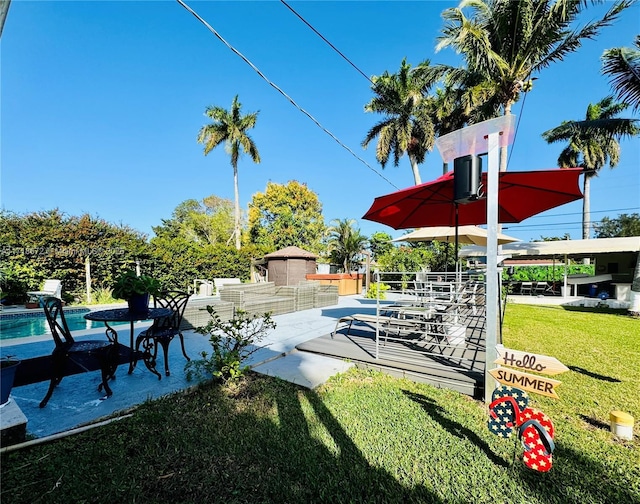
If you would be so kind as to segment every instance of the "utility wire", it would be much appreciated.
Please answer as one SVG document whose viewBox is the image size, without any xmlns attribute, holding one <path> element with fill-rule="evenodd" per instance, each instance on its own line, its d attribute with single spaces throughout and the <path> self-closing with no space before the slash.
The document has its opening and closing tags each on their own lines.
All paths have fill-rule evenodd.
<svg viewBox="0 0 640 504">
<path fill-rule="evenodd" d="M 305 24 L 315 33 L 336 52 L 344 59 L 357 71 L 366 79 L 372 84 L 374 84 L 372 80 L 357 66 L 328 40 L 296 11 L 284 0 L 279 1 L 285 6 Z"/>
<path fill-rule="evenodd" d="M 225 45 L 235 54 L 241 58 L 246 63 L 264 80 L 272 87 L 281 94 L 296 108 L 310 119 L 323 131 L 358 160 L 377 175 L 388 183 L 398 191 L 398 187 L 371 166 L 342 142 L 332 133 L 323 126 L 308 112 L 302 108 L 287 94 L 283 90 L 270 80 L 247 58 L 230 44 L 210 25 L 192 9 L 181 0 L 176 1 L 195 17 L 199 21 Z"/>
<path fill-rule="evenodd" d="M 536 219 L 541 218 L 554 218 L 573 215 L 582 215 L 584 212 L 573 212 L 569 213 L 561 213 L 549 215 L 541 215 L 541 214 L 531 217 Z M 614 212 L 618 212 L 636 210 L 640 209 L 640 207 L 632 207 L 628 208 L 612 209 L 602 210 L 598 210 L 590 211 L 591 214 L 597 213 Z"/>
</svg>

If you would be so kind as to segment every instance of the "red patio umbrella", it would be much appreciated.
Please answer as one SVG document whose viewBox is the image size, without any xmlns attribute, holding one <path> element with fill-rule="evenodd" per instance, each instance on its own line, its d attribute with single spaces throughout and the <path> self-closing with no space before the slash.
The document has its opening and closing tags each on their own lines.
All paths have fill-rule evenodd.
<svg viewBox="0 0 640 504">
<path fill-rule="evenodd" d="M 486 223 L 486 199 L 482 198 L 468 203 L 458 204 L 454 203 L 454 177 L 451 171 L 437 179 L 375 198 L 374 202 L 363 218 L 390 226 L 396 229 L 402 229 L 435 226 L 478 225 Z M 568 168 L 532 171 L 510 172 L 499 172 L 498 213 L 498 222 L 503 223 L 516 223 L 547 210 L 583 198 L 578 181 L 579 176 L 584 172 L 581 168 Z M 486 186 L 486 173 L 482 173 L 482 187 Z"/>
</svg>

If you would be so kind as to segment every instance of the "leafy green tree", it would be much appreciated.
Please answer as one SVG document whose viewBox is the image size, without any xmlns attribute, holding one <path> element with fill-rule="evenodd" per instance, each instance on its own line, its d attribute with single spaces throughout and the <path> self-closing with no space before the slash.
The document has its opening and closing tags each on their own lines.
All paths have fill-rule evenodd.
<svg viewBox="0 0 640 504">
<path fill-rule="evenodd" d="M 391 241 L 392 239 L 391 235 L 385 232 L 375 232 L 370 236 L 369 241 L 372 258 L 375 261 L 381 256 L 387 253 L 394 248 L 394 243 Z"/>
<path fill-rule="evenodd" d="M 595 232 L 597 238 L 624 237 L 640 236 L 640 214 L 636 213 L 631 214 L 621 214 L 616 218 L 603 217 L 600 223 L 594 224 Z"/>
<path fill-rule="evenodd" d="M 204 154 L 207 155 L 217 146 L 224 143 L 227 151 L 230 155 L 234 176 L 234 185 L 235 209 L 234 232 L 236 249 L 240 250 L 241 242 L 241 219 L 239 199 L 238 176 L 238 161 L 242 152 L 248 154 L 255 163 L 260 163 L 260 155 L 254 142 L 247 132 L 255 126 L 257 120 L 258 112 L 241 115 L 241 105 L 236 94 L 233 100 L 230 112 L 219 106 L 208 106 L 205 113 L 213 122 L 202 127 L 199 132 L 197 142 L 204 144 Z"/>
<path fill-rule="evenodd" d="M 329 236 L 328 243 L 332 261 L 337 264 L 341 264 L 344 272 L 349 273 L 355 268 L 362 257 L 362 252 L 368 245 L 366 237 L 360 233 L 359 229 L 355 227 L 356 221 L 353 219 L 334 219 L 331 226 L 328 229 Z"/>
<path fill-rule="evenodd" d="M 533 76 L 578 49 L 584 39 L 593 39 L 602 28 L 611 25 L 619 16 L 621 12 L 632 4 L 633 0 L 618 0 L 601 19 L 590 22 L 575 30 L 572 26 L 587 7 L 587 2 L 576 0 L 462 0 L 458 7 L 446 9 L 442 14 L 445 22 L 436 50 L 451 47 L 463 55 L 468 73 L 481 75 L 483 79 L 468 91 L 482 97 L 485 104 L 492 104 L 494 117 L 503 114 L 510 114 L 512 105 L 519 99 L 520 93 L 531 89 Z M 506 170 L 507 150 L 501 149 L 500 171 Z M 464 14 L 468 8 L 471 16 Z"/>
<path fill-rule="evenodd" d="M 266 254 L 289 246 L 296 246 L 314 253 L 320 253 L 324 248 L 322 241 L 326 229 L 322 212 L 322 206 L 316 193 L 310 190 L 306 185 L 296 181 L 289 181 L 286 185 L 269 182 L 264 193 L 259 192 L 254 194 L 252 200 L 249 204 L 249 223 L 248 236 L 249 242 L 262 248 Z"/>
<path fill-rule="evenodd" d="M 639 120 L 618 118 L 617 116 L 627 108 L 627 104 L 616 103 L 612 97 L 607 97 L 597 103 L 588 105 L 585 120 L 581 121 L 565 121 L 555 128 L 542 133 L 543 138 L 549 143 L 561 142 L 566 141 L 567 145 L 562 151 L 558 159 L 559 167 L 573 167 L 580 166 L 584 168 L 583 205 L 583 239 L 588 239 L 590 235 L 590 181 L 607 162 L 612 169 L 618 164 L 620 155 L 620 139 L 637 135 L 640 131 L 637 125 Z"/>
<path fill-rule="evenodd" d="M 233 236 L 234 225 L 233 204 L 230 200 L 211 195 L 201 200 L 189 199 L 179 204 L 174 211 L 170 219 L 162 219 L 162 226 L 152 227 L 157 236 L 182 237 L 189 241 L 204 245 L 207 244 L 228 243 Z"/>
<path fill-rule="evenodd" d="M 85 274 L 88 263 L 90 270 L 92 288 L 111 285 L 115 276 L 125 269 L 130 269 L 139 259 L 145 264 L 148 258 L 146 237 L 141 233 L 123 225 L 113 225 L 101 219 L 87 214 L 80 216 L 67 216 L 58 209 L 22 214 L 0 211 L 0 241 L 2 245 L 2 269 L 6 271 L 8 278 L 18 279 L 20 286 L 28 288 L 12 294 L 12 301 L 24 302 L 26 290 L 38 290 L 43 280 L 54 277 L 63 281 L 63 297 L 68 301 L 83 298 L 86 290 Z"/>
<path fill-rule="evenodd" d="M 392 153 L 395 167 L 399 165 L 400 158 L 406 153 L 410 159 L 415 185 L 422 183 L 418 165 L 424 161 L 427 153 L 433 148 L 435 138 L 434 127 L 429 114 L 428 104 L 424 97 L 424 92 L 430 88 L 433 82 L 428 81 L 426 72 L 412 72 L 410 64 L 403 59 L 398 73 L 392 74 L 388 72 L 372 78 L 373 83 L 371 88 L 375 96 L 365 106 L 365 111 L 384 115 L 384 119 L 371 127 L 361 145 L 366 148 L 373 139 L 378 138 L 376 149 L 376 158 L 384 169 Z M 422 67 L 428 66 L 429 62 L 423 62 Z"/>
<path fill-rule="evenodd" d="M 640 109 L 640 35 L 637 35 L 634 42 L 635 48 L 627 47 L 614 48 L 605 50 L 601 58 L 603 63 L 603 74 L 610 78 L 610 83 L 614 90 L 619 100 L 630 104 L 635 112 Z"/>
</svg>

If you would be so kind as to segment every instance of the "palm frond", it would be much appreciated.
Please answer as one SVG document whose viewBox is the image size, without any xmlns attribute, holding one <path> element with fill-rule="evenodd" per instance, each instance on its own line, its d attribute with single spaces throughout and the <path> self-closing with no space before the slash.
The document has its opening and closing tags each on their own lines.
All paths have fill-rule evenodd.
<svg viewBox="0 0 640 504">
<path fill-rule="evenodd" d="M 616 93 L 619 99 L 630 104 L 635 112 L 640 108 L 640 36 L 637 36 L 635 42 L 636 49 L 623 47 L 605 50 L 601 58 L 603 63 L 602 73 L 609 77 L 610 84 Z"/>
</svg>

